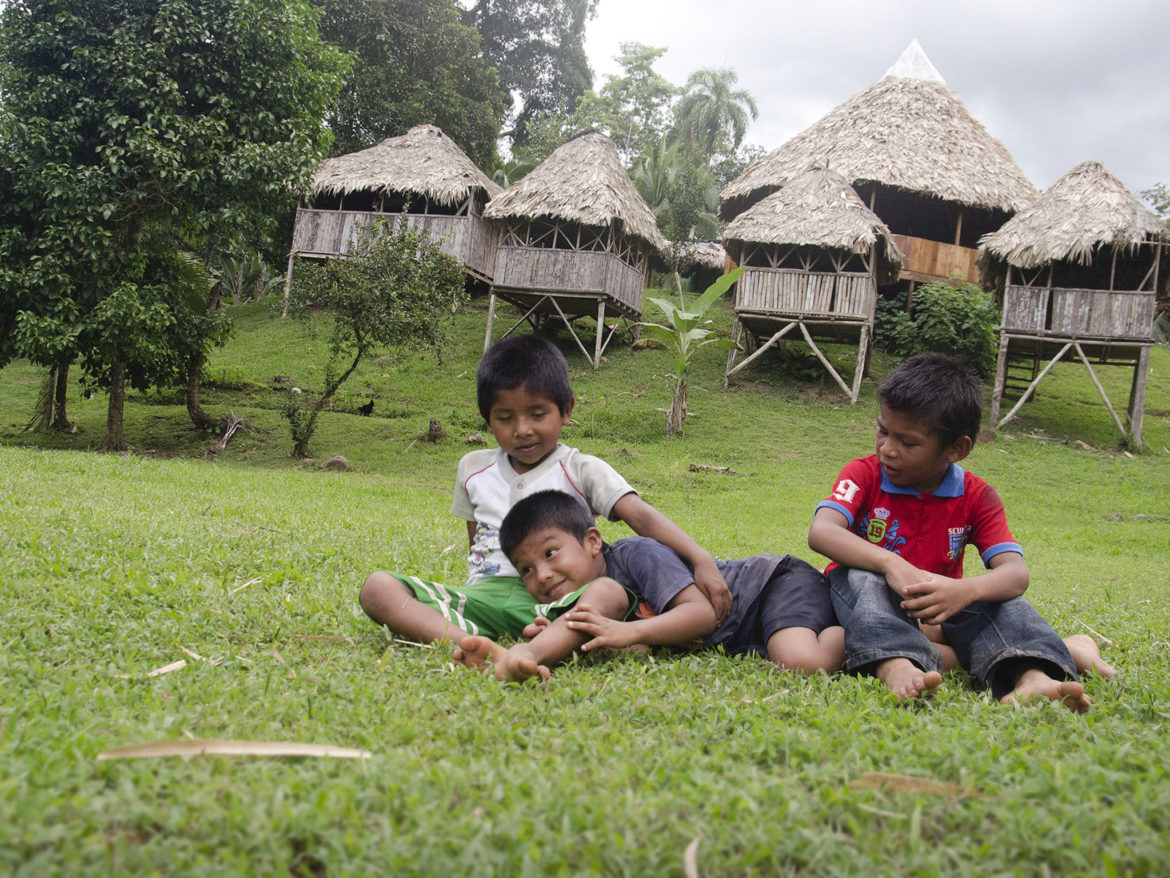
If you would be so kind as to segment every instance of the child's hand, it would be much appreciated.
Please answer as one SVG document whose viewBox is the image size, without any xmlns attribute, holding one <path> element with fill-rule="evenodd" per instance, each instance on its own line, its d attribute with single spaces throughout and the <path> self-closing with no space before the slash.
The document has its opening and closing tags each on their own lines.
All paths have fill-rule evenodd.
<svg viewBox="0 0 1170 878">
<path fill-rule="evenodd" d="M 589 635 L 593 638 L 582 645 L 580 650 L 587 652 L 597 648 L 607 647 L 619 649 L 633 645 L 637 642 L 634 632 L 629 624 L 599 614 L 586 604 L 580 604 L 564 616 L 568 621 L 568 626 L 571 630 Z"/>
<path fill-rule="evenodd" d="M 722 575 L 719 571 L 713 560 L 708 563 L 697 565 L 694 570 L 694 582 L 710 603 L 715 613 L 716 619 L 716 624 L 722 622 L 732 607 L 732 595 Z"/>
<path fill-rule="evenodd" d="M 975 598 L 971 588 L 964 580 L 937 575 L 932 575 L 928 581 L 907 585 L 902 592 L 903 598 L 901 606 L 909 616 L 929 625 L 939 625 L 969 605 Z"/>
<path fill-rule="evenodd" d="M 891 555 L 885 573 L 887 583 L 891 589 L 903 599 L 907 597 L 906 590 L 911 586 L 930 583 L 934 578 L 931 574 L 914 566 L 897 555 Z"/>
<path fill-rule="evenodd" d="M 523 628 L 522 635 L 525 640 L 532 640 L 542 631 L 551 624 L 551 620 L 546 617 L 541 616 L 537 616 L 533 622 Z"/>
</svg>

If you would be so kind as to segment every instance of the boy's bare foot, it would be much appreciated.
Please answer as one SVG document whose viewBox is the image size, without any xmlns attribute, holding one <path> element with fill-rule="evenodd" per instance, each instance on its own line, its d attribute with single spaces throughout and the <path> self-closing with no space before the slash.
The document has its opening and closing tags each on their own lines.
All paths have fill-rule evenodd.
<svg viewBox="0 0 1170 878">
<path fill-rule="evenodd" d="M 1001 703 L 1009 704 L 1016 703 L 1025 703 L 1035 698 L 1040 697 L 1059 702 L 1068 709 L 1078 713 L 1088 712 L 1090 705 L 1090 697 L 1085 693 L 1083 685 L 1075 681 L 1060 681 L 1048 676 L 1042 669 L 1030 668 L 1022 673 L 1013 692 L 1003 697 Z"/>
<path fill-rule="evenodd" d="M 485 663 L 490 662 L 494 665 L 499 663 L 506 655 L 506 651 L 503 647 L 486 637 L 475 635 L 466 635 L 459 641 L 459 645 L 452 653 L 453 660 L 467 667 L 486 671 Z"/>
<path fill-rule="evenodd" d="M 935 693 L 942 681 L 941 674 L 935 671 L 923 671 L 906 658 L 897 657 L 880 662 L 876 670 L 876 675 L 897 697 L 899 703 Z"/>
<path fill-rule="evenodd" d="M 1084 634 L 1077 634 L 1064 638 L 1064 642 L 1075 662 L 1078 672 L 1082 674 L 1091 671 L 1106 679 L 1112 679 L 1117 675 L 1114 667 L 1101 658 L 1099 647 L 1093 638 Z"/>
<path fill-rule="evenodd" d="M 538 676 L 543 682 L 549 680 L 551 675 L 548 667 L 539 664 L 527 648 L 527 644 L 519 644 L 509 650 L 502 656 L 494 660 L 494 674 L 500 681 L 521 682 Z"/>
</svg>

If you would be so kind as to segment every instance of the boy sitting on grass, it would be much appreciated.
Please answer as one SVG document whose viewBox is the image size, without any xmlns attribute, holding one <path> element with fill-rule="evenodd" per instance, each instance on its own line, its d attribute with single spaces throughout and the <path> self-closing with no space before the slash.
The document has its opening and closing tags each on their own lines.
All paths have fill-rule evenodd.
<svg viewBox="0 0 1170 878">
<path fill-rule="evenodd" d="M 1001 500 L 993 487 L 957 466 L 971 451 L 981 422 L 981 384 L 975 371 L 942 354 L 922 354 L 906 360 L 880 385 L 875 454 L 849 462 L 842 471 L 831 495 L 817 506 L 808 539 L 809 546 L 833 562 L 827 570 L 833 605 L 845 631 L 846 669 L 875 675 L 902 701 L 932 693 L 941 685 L 941 653 L 919 626 L 938 626 L 962 666 L 1004 703 L 1050 698 L 1079 713 L 1089 710 L 1090 700 L 1077 678 L 1078 667 L 1094 669 L 1108 677 L 1113 673 L 1090 638 L 1078 635 L 1064 642 L 1024 597 L 1030 576 L 1019 546 L 1008 529 Z M 962 579 L 963 551 L 969 542 L 977 547 L 988 572 Z"/>
<path fill-rule="evenodd" d="M 531 335 L 505 338 L 489 348 L 479 363 L 476 376 L 478 408 L 499 447 L 468 452 L 459 463 L 452 512 L 467 522 L 469 575 L 464 587 L 453 587 L 415 577 L 380 571 L 368 575 L 359 594 L 362 608 L 374 620 L 413 642 L 457 640 L 470 633 L 491 637 L 518 636 L 537 614 L 558 615 L 574 602 L 574 596 L 537 606 L 499 545 L 499 528 L 508 510 L 521 498 L 545 488 L 568 492 L 591 524 L 594 514 L 625 521 L 636 533 L 650 536 L 673 548 L 695 568 L 695 580 L 722 616 L 728 612 L 732 598 L 712 556 L 669 519 L 642 499 L 609 464 L 559 443 L 562 428 L 569 423 L 574 404 L 566 360 L 550 341 Z M 625 594 L 612 605 L 591 593 L 590 600 L 616 614 Z"/>
<path fill-rule="evenodd" d="M 691 569 L 675 551 L 650 538 L 627 538 L 608 546 L 579 503 L 562 491 L 540 491 L 515 504 L 500 528 L 500 543 L 536 602 L 551 602 L 590 589 L 574 608 L 551 623 L 544 618 L 525 631 L 532 639 L 506 650 L 485 637 L 468 636 L 461 641 L 461 659 L 469 666 L 491 661 L 496 678 L 518 681 L 537 676 L 548 679 L 550 666 L 580 649 L 585 652 L 604 647 L 620 649 L 637 645 L 681 645 L 701 638 L 703 647 L 722 647 L 728 655 L 751 653 L 768 656 L 778 667 L 810 674 L 835 671 L 844 660 L 843 630 L 835 622 L 824 577 L 814 568 L 796 557 L 764 554 L 738 560 L 716 562 L 734 597 L 730 613 L 720 624 L 709 601 L 696 586 Z M 627 615 L 617 595 L 622 585 L 647 602 L 656 615 L 624 621 Z M 592 601 L 592 590 L 604 586 L 610 601 L 606 607 Z"/>
</svg>

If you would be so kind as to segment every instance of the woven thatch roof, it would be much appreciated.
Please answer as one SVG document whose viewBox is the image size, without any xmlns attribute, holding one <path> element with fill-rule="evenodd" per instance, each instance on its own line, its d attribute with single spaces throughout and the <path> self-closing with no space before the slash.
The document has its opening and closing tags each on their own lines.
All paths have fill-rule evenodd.
<svg viewBox="0 0 1170 878">
<path fill-rule="evenodd" d="M 507 190 L 494 198 L 485 209 L 484 216 L 490 219 L 534 219 L 540 217 L 602 228 L 618 224 L 624 226 L 625 233 L 642 239 L 658 252 L 664 252 L 669 245 L 658 229 L 654 215 L 637 191 L 622 165 L 616 147 L 606 136 L 591 128 L 576 135 L 556 150 L 536 168 Z"/>
<path fill-rule="evenodd" d="M 980 241 L 980 259 L 993 258 L 1021 268 L 1034 268 L 1061 259 L 1088 265 L 1091 261 L 1094 248 L 1102 246 L 1128 251 L 1151 239 L 1170 240 L 1170 233 L 1160 219 L 1098 162 L 1090 161 L 1078 165 L 1049 188 L 1034 204 L 1011 219 L 998 231 L 984 236 Z"/>
<path fill-rule="evenodd" d="M 801 245 L 838 249 L 865 255 L 876 245 L 879 282 L 886 283 L 897 279 L 901 268 L 902 256 L 885 224 L 864 204 L 844 177 L 834 171 L 814 167 L 793 178 L 781 188 L 742 213 L 728 225 L 724 233 L 725 247 L 737 259 L 746 243 Z"/>
<path fill-rule="evenodd" d="M 405 135 L 387 139 L 370 148 L 323 161 L 315 175 L 313 194 L 342 195 L 359 191 L 415 193 L 439 204 L 456 205 L 464 201 L 472 191 L 483 190 L 490 199 L 503 190 L 484 174 L 459 147 L 438 128 L 432 125 L 420 125 L 409 130 Z"/>
<path fill-rule="evenodd" d="M 811 165 L 827 166 L 843 175 L 853 185 L 868 181 L 971 206 L 1015 212 L 1031 204 L 1039 194 L 1013 160 L 1006 148 L 969 114 L 957 96 L 948 89 L 914 41 L 896 65 L 880 81 L 848 99 L 816 123 L 753 164 L 721 192 L 720 218 L 728 221 Z"/>
<path fill-rule="evenodd" d="M 682 245 L 681 250 L 681 266 L 692 271 L 700 269 L 713 270 L 721 270 L 725 267 L 727 254 L 722 244 L 715 242 L 689 242 Z"/>
</svg>

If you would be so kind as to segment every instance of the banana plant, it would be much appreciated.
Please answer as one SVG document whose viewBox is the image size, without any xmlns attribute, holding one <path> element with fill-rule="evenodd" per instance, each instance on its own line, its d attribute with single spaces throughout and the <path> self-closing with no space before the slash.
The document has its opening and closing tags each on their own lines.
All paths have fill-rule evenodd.
<svg viewBox="0 0 1170 878">
<path fill-rule="evenodd" d="M 673 353 L 674 373 L 669 376 L 673 385 L 673 396 L 667 419 L 667 436 L 672 438 L 681 432 L 687 413 L 688 372 L 697 349 L 709 344 L 731 347 L 732 343 L 729 339 L 717 338 L 707 326 L 711 321 L 705 317 L 709 309 L 743 273 L 743 269 L 736 269 L 716 279 L 698 298 L 687 305 L 676 273 L 674 281 L 678 294 L 678 303 L 666 298 L 647 297 L 665 316 L 665 323 L 644 322 L 640 324 L 648 337 Z"/>
</svg>

